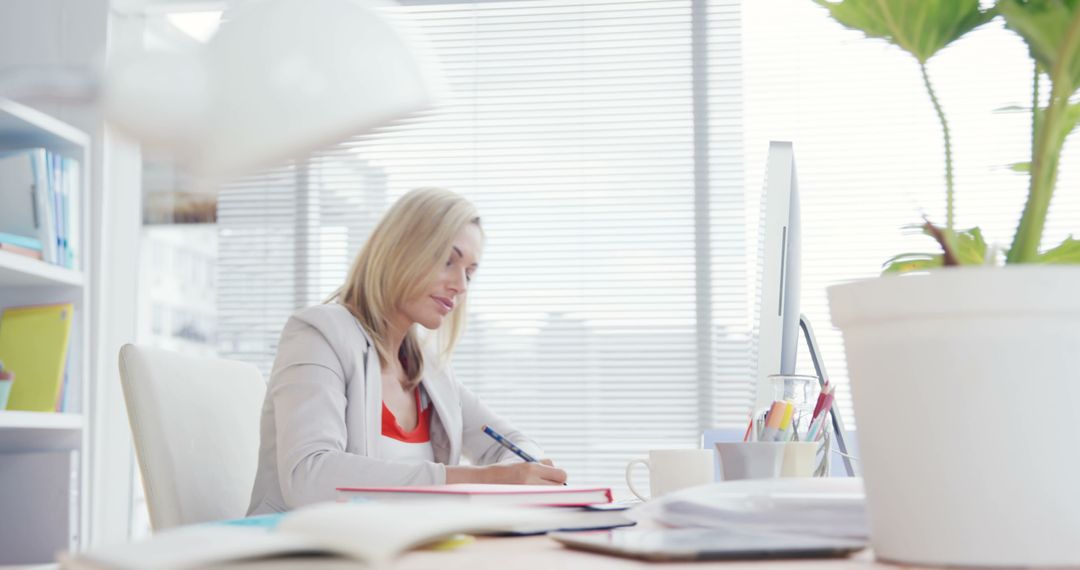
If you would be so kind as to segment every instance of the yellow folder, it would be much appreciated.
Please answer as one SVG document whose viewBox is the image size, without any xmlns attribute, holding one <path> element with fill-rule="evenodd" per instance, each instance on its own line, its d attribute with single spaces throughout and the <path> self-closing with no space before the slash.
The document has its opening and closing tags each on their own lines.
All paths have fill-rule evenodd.
<svg viewBox="0 0 1080 570">
<path fill-rule="evenodd" d="M 0 360 L 14 375 L 14 382 L 11 388 L 7 409 L 46 412 L 55 411 L 62 387 L 71 326 L 73 318 L 73 304 L 67 304 L 11 308 L 5 310 L 0 318 Z"/>
</svg>

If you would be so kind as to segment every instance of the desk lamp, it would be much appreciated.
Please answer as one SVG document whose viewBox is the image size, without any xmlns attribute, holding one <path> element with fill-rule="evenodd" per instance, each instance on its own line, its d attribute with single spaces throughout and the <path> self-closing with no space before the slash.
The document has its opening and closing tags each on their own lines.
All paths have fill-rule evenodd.
<svg viewBox="0 0 1080 570">
<path fill-rule="evenodd" d="M 106 120 L 148 148 L 164 151 L 191 172 L 213 178 L 245 173 L 325 147 L 432 104 L 437 76 L 417 33 L 404 27 L 406 22 L 390 21 L 386 8 L 393 5 L 380 0 L 262 0 L 231 4 L 219 29 L 207 43 L 181 53 L 142 51 L 118 54 L 107 64 L 102 92 Z"/>
</svg>

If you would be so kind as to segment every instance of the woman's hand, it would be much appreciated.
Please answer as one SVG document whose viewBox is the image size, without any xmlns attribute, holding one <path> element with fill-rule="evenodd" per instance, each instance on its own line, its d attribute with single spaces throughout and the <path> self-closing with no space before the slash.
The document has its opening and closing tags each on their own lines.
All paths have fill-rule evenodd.
<svg viewBox="0 0 1080 570">
<path fill-rule="evenodd" d="M 491 483 L 538 485 L 560 485 L 566 483 L 567 475 L 565 471 L 555 467 L 550 460 L 545 459 L 538 462 L 504 463 L 483 467 L 487 472 L 488 479 L 482 482 Z"/>
<path fill-rule="evenodd" d="M 564 470 L 555 467 L 549 459 L 544 459 L 539 462 L 523 462 L 498 464 L 480 467 L 450 466 L 446 468 L 446 484 L 463 483 L 510 484 L 541 485 L 560 485 L 566 483 L 567 475 Z"/>
</svg>

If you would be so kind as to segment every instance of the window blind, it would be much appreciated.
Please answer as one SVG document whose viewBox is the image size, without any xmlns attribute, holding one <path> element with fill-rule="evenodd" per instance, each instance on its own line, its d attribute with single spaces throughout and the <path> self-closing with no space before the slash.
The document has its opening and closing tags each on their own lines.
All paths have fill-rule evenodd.
<svg viewBox="0 0 1080 570">
<path fill-rule="evenodd" d="M 229 184 L 220 192 L 219 205 L 219 347 L 224 356 L 254 364 L 268 377 L 280 333 L 289 315 L 299 308 L 321 303 L 343 282 L 353 257 L 388 203 L 385 171 L 343 148 L 321 153 L 311 159 Z"/>
<path fill-rule="evenodd" d="M 495 409 L 531 435 L 581 483 L 613 483 L 627 461 L 652 447 L 696 447 L 701 429 L 723 421 L 741 423 L 752 392 L 749 371 L 746 243 L 740 112 L 739 12 L 736 0 L 694 4 L 689 0 L 520 0 L 511 1 L 407 3 L 399 9 L 423 29 L 445 71 L 452 96 L 438 108 L 330 149 L 305 162 L 223 188 L 219 202 L 222 353 L 255 363 L 268 374 L 279 330 L 293 309 L 320 301 L 342 282 L 349 262 L 380 215 L 400 194 L 419 186 L 441 186 L 463 194 L 479 207 L 488 239 L 480 271 L 471 289 L 468 329 L 453 360 L 457 377 Z M 701 203 L 709 215 L 694 215 Z M 710 33 L 724 41 L 706 43 Z"/>
<path fill-rule="evenodd" d="M 399 195 L 417 186 L 443 186 L 467 196 L 479 206 L 488 238 L 481 269 L 470 293 L 470 325 L 455 357 L 456 375 L 496 410 L 535 437 L 578 483 L 617 483 L 625 462 L 652 447 L 694 446 L 703 427 L 741 427 L 753 394 L 759 208 L 768 140 L 793 140 L 803 213 L 803 311 L 811 318 L 848 421 L 853 426 L 842 342 L 829 320 L 825 288 L 835 282 L 878 274 L 885 259 L 902 251 L 933 250 L 930 239 L 900 229 L 922 218 L 944 219 L 944 194 L 941 131 L 910 56 L 838 26 L 820 7 L 804 0 L 492 0 L 472 2 L 425 0 L 396 8 L 424 29 L 445 71 L 453 95 L 442 106 L 320 153 L 311 159 L 227 186 L 220 196 L 219 334 L 222 355 L 255 363 L 268 373 L 280 329 L 293 309 L 320 302 L 343 281 L 348 264 L 380 215 Z M 981 225 L 991 241 L 1009 246 L 1027 183 L 1006 168 L 1028 156 L 1028 115 L 993 111 L 1009 105 L 1028 105 L 1030 71 L 1023 44 L 995 22 L 946 50 L 929 67 L 954 133 L 959 227 Z M 1075 228 L 1080 210 L 1073 146 L 1068 146 L 1044 244 L 1056 243 Z M 812 371 L 804 350 L 799 357 L 800 371 Z"/>
<path fill-rule="evenodd" d="M 937 251 L 933 240 L 903 226 L 920 223 L 923 212 L 939 225 L 945 221 L 944 155 L 941 128 L 912 57 L 882 41 L 865 39 L 861 33 L 844 29 L 816 4 L 799 0 L 743 2 L 743 59 L 747 192 L 759 186 L 769 139 L 793 140 L 802 205 L 803 247 L 802 311 L 811 318 L 830 373 L 843 389 L 838 396 L 849 419 L 852 411 L 841 336 L 829 321 L 826 287 L 837 282 L 879 275 L 884 260 L 901 252 Z M 1030 107 L 1032 66 L 1023 41 L 1004 29 L 999 18 L 944 50 L 928 63 L 929 74 L 948 118 L 953 140 L 957 228 L 982 227 L 989 243 L 1009 248 L 1026 195 L 1027 177 L 1010 172 L 1008 165 L 1030 157 L 1030 114 L 996 111 L 1009 106 Z M 1077 191 L 1077 147 L 1068 143 L 1062 158 L 1058 190 L 1052 203 L 1043 247 L 1051 247 L 1079 228 L 1080 195 Z M 813 372 L 805 352 L 798 356 L 801 371 Z"/>
</svg>

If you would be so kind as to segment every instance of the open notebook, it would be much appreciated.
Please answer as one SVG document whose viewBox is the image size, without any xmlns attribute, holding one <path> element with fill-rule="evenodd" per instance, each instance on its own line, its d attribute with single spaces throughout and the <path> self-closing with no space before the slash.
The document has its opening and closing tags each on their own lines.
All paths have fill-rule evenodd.
<svg viewBox="0 0 1080 570">
<path fill-rule="evenodd" d="M 421 501 L 436 501 L 467 502 L 477 504 L 511 506 L 586 506 L 612 503 L 612 494 L 610 488 L 571 486 L 545 485 L 478 484 L 448 484 L 442 485 L 395 487 L 342 487 L 337 489 L 339 501 L 350 501 L 355 499 L 402 502 Z"/>
<path fill-rule="evenodd" d="M 140 542 L 98 549 L 77 556 L 62 557 L 61 567 L 69 570 L 114 569 L 177 570 L 251 559 L 314 553 L 342 556 L 364 562 L 375 567 L 385 564 L 404 551 L 439 541 L 460 533 L 479 534 L 535 533 L 567 527 L 567 516 L 575 513 L 562 509 L 540 508 L 516 508 L 468 504 L 424 503 L 394 504 L 370 502 L 341 504 L 320 504 L 282 515 L 270 529 L 258 525 L 236 526 L 211 523 L 166 530 Z"/>
</svg>

